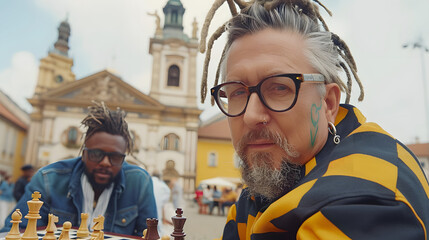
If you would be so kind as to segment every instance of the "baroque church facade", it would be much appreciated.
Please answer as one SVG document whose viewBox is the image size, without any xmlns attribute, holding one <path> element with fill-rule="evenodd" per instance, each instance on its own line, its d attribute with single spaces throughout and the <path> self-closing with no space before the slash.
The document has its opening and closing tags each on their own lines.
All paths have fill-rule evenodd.
<svg viewBox="0 0 429 240">
<path fill-rule="evenodd" d="M 85 130 L 81 127 L 80 122 L 86 115 L 88 106 L 92 105 L 92 101 L 103 102 L 111 109 L 120 108 L 127 112 L 127 120 L 134 142 L 134 150 L 132 155 L 127 156 L 126 161 L 141 166 L 150 172 L 157 171 L 162 173 L 164 179 L 179 178 L 183 185 L 185 193 L 194 191 L 199 117 L 201 110 L 197 108 L 196 86 L 196 62 L 198 43 L 196 35 L 196 21 L 191 37 L 184 33 L 182 21 L 185 9 L 179 0 L 169 0 L 163 9 L 164 15 L 164 24 L 161 28 L 159 15 L 155 12 L 156 22 L 156 33 L 150 40 L 149 52 L 153 58 L 151 88 L 148 96 L 141 92 L 110 71 L 105 70 L 77 80 L 72 70 L 73 59 L 68 56 L 70 29 L 68 21 L 62 21 L 58 29 L 58 39 L 46 57 L 40 60 L 38 80 L 33 96 L 29 100 L 33 108 L 28 136 L 25 162 L 41 167 L 53 162 L 79 156 Z"/>
</svg>

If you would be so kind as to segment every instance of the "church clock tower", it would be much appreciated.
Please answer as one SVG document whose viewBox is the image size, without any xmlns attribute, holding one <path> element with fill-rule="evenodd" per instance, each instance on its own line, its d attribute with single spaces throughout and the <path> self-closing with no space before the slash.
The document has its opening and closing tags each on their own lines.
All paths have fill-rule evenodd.
<svg viewBox="0 0 429 240">
<path fill-rule="evenodd" d="M 64 20 L 58 28 L 58 40 L 54 43 L 54 48 L 50 50 L 48 56 L 40 60 L 40 62 L 38 79 L 34 95 L 37 96 L 51 89 L 58 87 L 64 83 L 75 81 L 75 76 L 71 69 L 73 65 L 73 59 L 68 57 L 68 53 L 69 47 L 68 42 L 70 34 L 70 26 L 67 20 Z"/>
<path fill-rule="evenodd" d="M 52 128 L 54 120 L 53 114 L 47 117 L 43 112 L 45 111 L 47 107 L 42 99 L 44 94 L 51 90 L 62 86 L 63 84 L 75 81 L 75 76 L 71 69 L 73 65 L 73 59 L 68 56 L 69 47 L 68 42 L 70 34 L 70 26 L 67 20 L 61 22 L 58 28 L 58 38 L 53 47 L 45 58 L 40 59 L 39 71 L 37 83 L 33 97 L 29 101 L 33 107 L 33 111 L 30 115 L 31 121 L 28 136 L 28 140 L 26 152 L 25 162 L 38 166 L 39 152 L 39 147 L 50 140 L 48 140 L 53 135 L 45 133 Z M 48 122 L 50 123 L 50 127 L 46 127 Z"/>
<path fill-rule="evenodd" d="M 161 17 L 156 12 L 148 14 L 156 18 L 156 28 L 154 36 L 150 39 L 149 52 L 153 58 L 151 85 L 149 96 L 161 103 L 165 108 L 161 110 L 159 118 L 151 125 L 147 140 L 150 144 L 147 157 L 154 160 L 153 168 L 163 173 L 163 180 L 179 178 L 185 193 L 190 193 L 194 191 L 195 183 L 196 150 L 197 146 L 199 115 L 202 111 L 198 109 L 196 91 L 197 84 L 196 77 L 197 55 L 198 51 L 197 24 L 195 19 L 192 25 L 192 33 L 191 37 L 184 33 L 183 20 L 185 9 L 180 0 L 168 0 L 163 9 L 163 25 L 161 25 Z M 153 140 L 159 138 L 158 142 Z"/>
<path fill-rule="evenodd" d="M 169 0 L 163 9 L 164 17 L 164 25 L 162 30 L 160 24 L 160 18 L 157 13 L 149 14 L 156 17 L 157 28 L 154 37 L 150 39 L 150 44 L 149 53 L 153 56 L 153 60 L 151 89 L 149 95 L 165 105 L 189 108 L 197 108 L 196 87 L 196 61 L 198 42 L 195 32 L 196 24 L 194 26 L 192 37 L 188 37 L 183 31 L 183 17 L 185 10 L 180 0 Z"/>
</svg>

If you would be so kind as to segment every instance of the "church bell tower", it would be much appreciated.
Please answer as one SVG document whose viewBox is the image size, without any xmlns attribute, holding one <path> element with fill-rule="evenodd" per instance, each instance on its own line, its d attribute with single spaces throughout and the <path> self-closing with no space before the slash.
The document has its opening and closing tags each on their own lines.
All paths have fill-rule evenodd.
<svg viewBox="0 0 429 240">
<path fill-rule="evenodd" d="M 150 39 L 150 45 L 149 52 L 153 57 L 151 88 L 149 95 L 165 105 L 192 108 L 197 108 L 196 85 L 196 62 L 198 43 L 196 35 L 196 21 L 193 26 L 193 33 L 191 38 L 183 32 L 183 17 L 185 10 L 180 0 L 169 0 L 163 9 L 164 17 L 164 24 L 162 29 L 161 27 L 160 18 L 156 12 L 150 15 L 155 16 L 157 26 L 154 37 Z"/>
<path fill-rule="evenodd" d="M 44 143 L 41 137 L 50 128 L 44 127 L 44 119 L 47 119 L 43 112 L 45 107 L 42 101 L 40 100 L 46 92 L 61 86 L 62 84 L 75 81 L 75 76 L 71 69 L 73 65 L 73 59 L 68 56 L 69 46 L 68 42 L 70 35 L 70 26 L 67 20 L 61 22 L 58 28 L 58 38 L 53 47 L 48 53 L 48 55 L 40 60 L 39 72 L 36 86 L 33 97 L 29 101 L 33 107 L 33 111 L 30 115 L 31 121 L 28 136 L 28 140 L 25 157 L 25 162 L 38 166 L 39 146 Z M 54 118 L 51 116 L 48 121 L 52 123 Z"/>
<path fill-rule="evenodd" d="M 73 59 L 68 56 L 68 50 L 70 49 L 68 43 L 70 35 L 70 26 L 67 19 L 60 23 L 60 25 L 58 28 L 58 40 L 54 43 L 54 47 L 50 50 L 48 56 L 40 60 L 39 73 L 37 83 L 34 95 L 37 96 L 49 90 L 57 87 L 64 83 L 69 82 L 75 81 L 75 76 L 71 69 L 73 65 Z"/>
</svg>

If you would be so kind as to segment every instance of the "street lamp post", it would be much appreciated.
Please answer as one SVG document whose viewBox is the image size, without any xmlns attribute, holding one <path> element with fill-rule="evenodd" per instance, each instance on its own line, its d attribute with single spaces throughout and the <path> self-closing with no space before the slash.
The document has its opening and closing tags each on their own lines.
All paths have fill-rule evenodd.
<svg viewBox="0 0 429 240">
<path fill-rule="evenodd" d="M 428 141 L 429 143 L 429 109 L 428 98 L 426 82 L 425 63 L 424 54 L 425 52 L 429 52 L 429 48 L 424 45 L 424 43 L 423 38 L 420 37 L 416 42 L 404 44 L 402 48 L 412 47 L 413 49 L 415 48 L 419 48 L 420 50 L 421 63 L 422 79 L 423 83 L 424 99 L 426 123 L 426 132 L 427 130 L 426 137 L 426 141 Z"/>
</svg>

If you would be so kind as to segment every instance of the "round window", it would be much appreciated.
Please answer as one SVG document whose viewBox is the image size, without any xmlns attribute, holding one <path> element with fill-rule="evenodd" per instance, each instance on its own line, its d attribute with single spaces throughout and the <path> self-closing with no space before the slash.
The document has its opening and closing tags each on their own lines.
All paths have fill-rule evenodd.
<svg viewBox="0 0 429 240">
<path fill-rule="evenodd" d="M 55 82 L 60 83 L 64 82 L 63 81 L 63 77 L 61 75 L 57 75 L 55 78 Z"/>
</svg>

